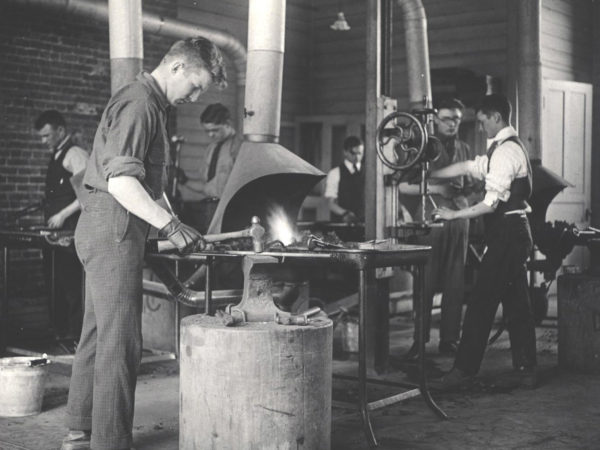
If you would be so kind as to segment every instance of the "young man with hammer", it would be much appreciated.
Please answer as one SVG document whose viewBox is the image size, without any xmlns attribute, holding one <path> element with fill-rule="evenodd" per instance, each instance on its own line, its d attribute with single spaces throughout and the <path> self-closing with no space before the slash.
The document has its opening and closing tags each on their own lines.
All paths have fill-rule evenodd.
<svg viewBox="0 0 600 450">
<path fill-rule="evenodd" d="M 167 134 L 167 116 L 169 107 L 194 102 L 213 84 L 225 88 L 226 76 L 222 56 L 212 41 L 199 37 L 176 42 L 152 73 L 141 72 L 135 81 L 113 94 L 103 114 L 95 136 L 92 153 L 83 181 L 87 194 L 75 235 L 75 245 L 86 274 L 86 300 L 83 327 L 73 366 L 69 395 L 67 424 L 70 430 L 62 445 L 62 450 L 89 449 L 127 449 L 131 448 L 136 378 L 141 358 L 142 273 L 146 238 L 151 224 L 159 230 L 159 235 L 168 238 L 181 253 L 192 251 L 203 242 L 199 231 L 183 224 L 157 203 L 166 186 L 169 151 L 169 140 Z"/>
<path fill-rule="evenodd" d="M 531 209 L 527 202 L 532 190 L 532 172 L 527 151 L 510 123 L 511 105 L 504 95 L 492 94 L 485 97 L 477 111 L 477 119 L 482 130 L 486 133 L 489 143 L 487 154 L 471 160 L 454 164 L 431 173 L 432 178 L 449 178 L 469 174 L 477 179 L 485 180 L 485 196 L 482 201 L 470 207 L 457 210 L 440 208 L 433 211 L 433 216 L 446 221 L 484 216 L 485 238 L 488 249 L 483 258 L 471 299 L 467 307 L 462 333 L 453 369 L 434 385 L 439 388 L 449 388 L 465 383 L 478 373 L 499 302 L 507 315 L 515 379 L 523 386 L 533 387 L 537 384 L 536 363 L 536 340 L 534 320 L 529 297 L 526 262 L 532 247 L 532 239 L 527 214 Z"/>
</svg>

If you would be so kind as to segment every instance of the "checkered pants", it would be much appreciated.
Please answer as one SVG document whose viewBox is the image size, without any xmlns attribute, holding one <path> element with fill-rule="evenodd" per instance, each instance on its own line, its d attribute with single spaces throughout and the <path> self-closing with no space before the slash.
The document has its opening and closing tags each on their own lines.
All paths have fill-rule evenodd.
<svg viewBox="0 0 600 450">
<path fill-rule="evenodd" d="M 71 429 L 92 431 L 92 446 L 95 450 L 130 448 L 132 441 L 132 430 L 134 410 L 134 395 L 138 368 L 140 363 L 142 346 L 141 325 L 142 299 L 142 276 L 145 242 L 148 230 L 148 224 L 125 210 L 112 196 L 106 193 L 97 192 L 90 195 L 81 215 L 75 234 L 75 243 L 78 255 L 85 269 L 86 283 L 86 294 L 83 327 L 73 366 L 68 403 L 67 426 Z"/>
</svg>

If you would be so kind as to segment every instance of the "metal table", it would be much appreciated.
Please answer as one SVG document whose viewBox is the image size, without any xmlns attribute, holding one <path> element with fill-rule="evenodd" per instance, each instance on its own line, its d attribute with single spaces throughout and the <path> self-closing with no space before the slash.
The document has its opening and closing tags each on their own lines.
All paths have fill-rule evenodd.
<svg viewBox="0 0 600 450">
<path fill-rule="evenodd" d="M 313 266 L 317 264 L 325 268 L 339 265 L 353 268 L 358 272 L 359 282 L 358 298 L 359 302 L 359 349 L 358 362 L 359 408 L 365 433 L 370 446 L 377 446 L 377 442 L 370 418 L 370 411 L 394 404 L 418 394 L 422 395 L 427 405 L 439 416 L 443 418 L 447 417 L 434 401 L 428 391 L 425 368 L 425 350 L 423 318 L 425 312 L 420 310 L 419 363 L 419 388 L 398 394 L 369 403 L 367 393 L 367 344 L 366 340 L 367 314 L 367 278 L 368 272 L 377 268 L 408 266 L 413 267 L 413 295 L 420 300 L 424 291 L 424 278 L 423 270 L 431 249 L 429 246 L 406 245 L 396 244 L 383 249 L 318 249 L 310 251 L 265 251 L 259 255 L 273 257 L 278 263 L 299 266 Z M 176 255 L 152 254 L 147 257 L 176 260 L 203 261 L 207 263 L 205 294 L 205 312 L 212 313 L 211 285 L 212 267 L 215 258 L 239 258 L 257 254 L 249 251 L 206 251 L 181 257 Z M 425 309 L 425 301 L 419 301 L 420 308 Z"/>
</svg>

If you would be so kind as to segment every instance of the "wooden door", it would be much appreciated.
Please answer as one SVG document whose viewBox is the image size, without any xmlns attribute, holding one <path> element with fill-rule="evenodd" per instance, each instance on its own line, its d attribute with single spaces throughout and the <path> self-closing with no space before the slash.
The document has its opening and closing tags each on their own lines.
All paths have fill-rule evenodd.
<svg viewBox="0 0 600 450">
<path fill-rule="evenodd" d="M 542 122 L 543 134 L 541 159 L 543 165 L 569 181 L 573 186 L 567 188 L 555 198 L 548 209 L 546 216 L 547 222 L 560 220 L 576 224 L 580 229 L 585 228 L 590 224 L 591 190 L 591 147 L 592 125 L 592 85 L 574 82 L 551 80 L 545 80 L 543 86 L 543 101 Z M 583 269 L 589 265 L 589 253 L 585 247 L 576 247 L 572 253 L 563 261 L 563 265 L 573 265 Z"/>
</svg>

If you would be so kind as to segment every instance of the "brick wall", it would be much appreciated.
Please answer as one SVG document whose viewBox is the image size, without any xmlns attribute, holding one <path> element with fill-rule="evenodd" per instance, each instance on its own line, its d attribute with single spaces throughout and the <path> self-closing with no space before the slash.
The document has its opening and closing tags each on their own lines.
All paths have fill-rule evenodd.
<svg viewBox="0 0 600 450">
<path fill-rule="evenodd" d="M 36 137 L 32 124 L 39 113 L 47 109 L 56 109 L 65 115 L 68 126 L 84 148 L 90 150 L 98 121 L 110 94 L 110 65 L 108 43 L 108 24 L 39 8 L 17 5 L 11 2 L 3 2 L 0 6 L 0 160 L 0 224 L 8 222 L 14 212 L 43 198 L 44 180 L 49 153 Z M 11 255 L 9 306 L 9 322 L 13 328 L 11 336 L 18 332 L 25 335 L 48 328 L 48 317 L 46 303 L 47 291 L 44 285 L 39 250 L 12 250 Z M 173 39 L 144 35 L 145 68 L 152 70 L 171 43 Z M 143 10 L 166 16 L 175 17 L 177 0 L 147 0 L 143 2 Z M 42 215 L 36 213 L 23 219 L 22 223 L 41 223 Z"/>
</svg>

